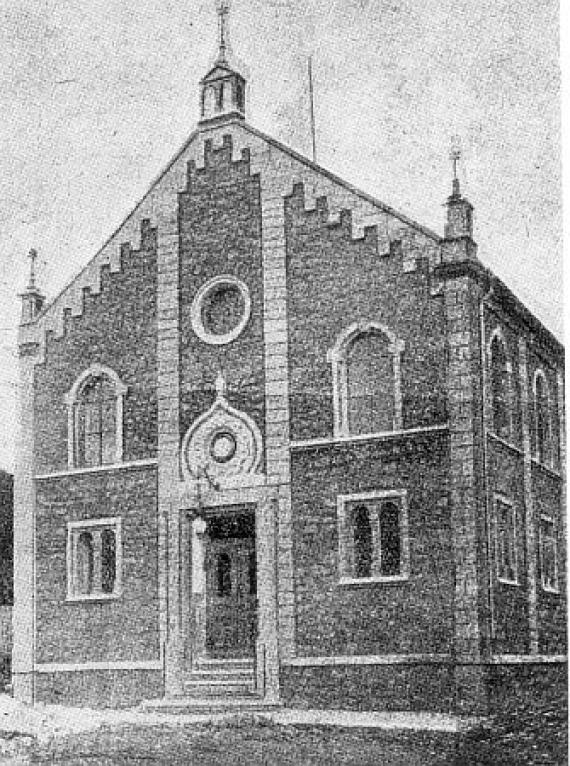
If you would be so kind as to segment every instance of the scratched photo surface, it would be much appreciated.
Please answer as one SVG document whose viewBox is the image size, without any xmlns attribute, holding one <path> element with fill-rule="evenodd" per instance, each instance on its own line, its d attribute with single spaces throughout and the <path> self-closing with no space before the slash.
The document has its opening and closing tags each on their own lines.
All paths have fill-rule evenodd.
<svg viewBox="0 0 570 766">
<path fill-rule="evenodd" d="M 0 0 L 0 410 L 0 762 L 29 763 L 366 764 L 566 764 L 566 561 L 561 80 L 559 4 L 553 0 L 276 0 Z"/>
</svg>

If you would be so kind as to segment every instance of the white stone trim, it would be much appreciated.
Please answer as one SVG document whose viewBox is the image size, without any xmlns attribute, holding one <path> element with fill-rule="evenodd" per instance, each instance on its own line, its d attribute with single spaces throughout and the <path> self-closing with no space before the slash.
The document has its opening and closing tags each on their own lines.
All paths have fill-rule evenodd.
<svg viewBox="0 0 570 766">
<path fill-rule="evenodd" d="M 350 436 L 348 418 L 348 388 L 346 358 L 346 354 L 352 342 L 360 335 L 373 332 L 385 336 L 389 342 L 388 351 L 393 355 L 394 399 L 393 426 L 395 430 L 402 428 L 401 363 L 401 356 L 405 347 L 404 341 L 398 339 L 388 327 L 376 321 L 360 321 L 352 324 L 341 332 L 337 338 L 334 345 L 327 353 L 327 359 L 332 368 L 334 428 L 334 434 L 336 438 Z"/>
<path fill-rule="evenodd" d="M 538 664 L 561 663 L 567 663 L 567 655 L 561 654 L 557 655 L 521 654 L 505 654 L 503 655 L 493 655 L 490 660 L 490 664 Z"/>
<path fill-rule="evenodd" d="M 515 504 L 512 499 L 499 492 L 494 492 L 492 501 L 493 505 L 494 538 L 495 568 L 497 580 L 503 584 L 514 586 L 520 586 L 519 573 L 518 536 L 518 517 Z M 500 575 L 500 569 L 499 532 L 499 522 L 497 510 L 498 502 L 510 508 L 512 516 L 512 520 L 514 539 L 514 567 L 515 575 L 513 580 Z"/>
<path fill-rule="evenodd" d="M 43 674 L 70 672 L 116 671 L 136 671 L 143 670 L 162 671 L 163 667 L 163 662 L 159 659 L 157 660 L 127 661 L 78 662 L 74 663 L 35 663 L 34 668 L 35 672 Z"/>
<path fill-rule="evenodd" d="M 85 384 L 92 378 L 108 377 L 114 386 L 116 395 L 115 440 L 115 463 L 121 462 L 123 458 L 123 421 L 124 399 L 128 389 L 113 369 L 95 362 L 82 372 L 75 381 L 71 389 L 64 396 L 68 411 L 68 465 L 70 469 L 75 468 L 75 449 L 78 438 L 74 414 L 75 405 Z"/>
<path fill-rule="evenodd" d="M 402 664 L 431 663 L 452 662 L 452 656 L 448 654 L 423 653 L 425 654 L 396 654 L 374 655 L 344 655 L 326 656 L 296 657 L 284 662 L 284 666 L 303 667 L 344 666 L 368 666 Z"/>
<path fill-rule="evenodd" d="M 147 467 L 156 466 L 159 461 L 155 458 L 150 459 L 143 459 L 121 463 L 105 464 L 97 466 L 93 466 L 84 468 L 75 468 L 67 470 L 50 472 L 43 474 L 39 474 L 34 477 L 35 480 L 44 480 L 54 478 L 78 475 L 87 474 L 112 472 L 122 470 L 135 469 L 141 467 Z"/>
<path fill-rule="evenodd" d="M 115 600 L 121 597 L 123 592 L 122 581 L 122 517 L 103 517 L 67 522 L 66 568 L 67 574 L 67 589 L 66 602 L 91 602 Z M 78 594 L 75 589 L 75 574 L 77 555 L 77 539 L 82 530 L 97 530 L 98 528 L 114 530 L 115 536 L 115 580 L 113 592 L 109 593 L 98 592 L 89 594 Z"/>
<path fill-rule="evenodd" d="M 406 489 L 394 489 L 337 495 L 338 562 L 339 576 L 338 585 L 342 586 L 351 585 L 358 585 L 363 586 L 372 584 L 383 583 L 388 584 L 408 581 L 410 574 L 409 531 L 408 508 L 408 493 Z M 357 578 L 347 573 L 348 561 L 348 553 L 345 542 L 348 534 L 347 505 L 350 503 L 383 500 L 398 499 L 400 503 L 401 517 L 400 521 L 401 569 L 400 574 L 385 576 L 378 574 L 364 578 Z M 381 565 L 381 552 L 382 542 L 380 538 L 380 518 L 376 516 L 371 521 L 373 540 L 373 567 Z"/>
<path fill-rule="evenodd" d="M 447 431 L 449 427 L 447 423 L 430 426 L 409 428 L 410 429 L 403 429 L 350 436 L 338 436 L 301 440 L 291 441 L 289 446 L 293 449 L 306 448 L 325 446 L 356 442 L 361 442 L 385 439 L 390 439 L 403 436 L 412 436 L 416 434 Z"/>
<path fill-rule="evenodd" d="M 213 278 L 204 283 L 198 290 L 191 305 L 191 324 L 196 335 L 204 342 L 211 345 L 225 345 L 236 339 L 244 329 L 248 322 L 251 314 L 251 299 L 249 290 L 244 282 L 229 274 L 225 274 Z M 224 285 L 237 287 L 244 302 L 244 312 L 238 324 L 230 331 L 222 335 L 217 335 L 210 332 L 204 327 L 201 317 L 203 302 L 214 289 Z"/>
</svg>

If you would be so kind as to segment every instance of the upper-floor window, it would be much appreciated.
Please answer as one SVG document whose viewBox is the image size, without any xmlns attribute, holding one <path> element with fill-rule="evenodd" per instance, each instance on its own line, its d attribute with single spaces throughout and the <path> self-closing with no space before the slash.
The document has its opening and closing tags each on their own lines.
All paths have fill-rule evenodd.
<svg viewBox="0 0 570 766">
<path fill-rule="evenodd" d="M 356 495 L 340 496 L 338 501 L 340 573 L 341 582 L 352 582 L 379 581 L 407 578 L 409 568 L 407 503 L 405 491 L 389 490 Z"/>
<path fill-rule="evenodd" d="M 507 354 L 505 341 L 497 330 L 493 335 L 490 345 L 490 371 L 491 405 L 492 428 L 495 434 L 506 439 L 511 436 L 512 426 L 511 380 L 511 366 Z"/>
<path fill-rule="evenodd" d="M 76 381 L 66 397 L 68 409 L 68 467 L 90 467 L 121 462 L 123 454 L 123 399 L 127 389 L 113 370 L 99 365 L 91 365 Z"/>
<path fill-rule="evenodd" d="M 550 393 L 547 379 L 543 371 L 539 369 L 535 372 L 533 389 L 534 399 L 534 436 L 535 456 L 538 461 L 546 465 L 552 464 L 553 454 Z"/>
<path fill-rule="evenodd" d="M 122 562 L 121 551 L 121 520 L 116 517 L 68 523 L 68 544 L 67 555 L 68 579 L 67 596 L 69 600 L 93 600 L 119 597 L 121 590 L 121 566 Z"/>
<path fill-rule="evenodd" d="M 335 436 L 349 436 L 389 431 L 402 427 L 401 378 L 401 356 L 404 346 L 387 328 L 375 322 L 360 322 L 351 326 L 340 335 L 334 347 L 329 351 L 328 358 L 332 366 L 334 421 Z"/>
</svg>

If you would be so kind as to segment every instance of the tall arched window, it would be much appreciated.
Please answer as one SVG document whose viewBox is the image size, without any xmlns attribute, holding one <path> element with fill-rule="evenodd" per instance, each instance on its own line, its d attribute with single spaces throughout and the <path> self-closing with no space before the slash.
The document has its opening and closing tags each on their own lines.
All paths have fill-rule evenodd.
<svg viewBox="0 0 570 766">
<path fill-rule="evenodd" d="M 101 588 L 103 593 L 113 593 L 115 587 L 116 573 L 116 536 L 114 530 L 110 529 L 104 529 L 101 534 Z"/>
<path fill-rule="evenodd" d="M 123 456 L 123 399 L 127 389 L 113 370 L 97 365 L 93 365 L 79 377 L 66 397 L 68 409 L 68 467 L 89 467 L 120 462 Z"/>
<path fill-rule="evenodd" d="M 511 413 L 510 366 L 506 351 L 505 343 L 498 331 L 493 337 L 490 346 L 490 375 L 492 428 L 495 434 L 503 438 L 508 438 L 511 434 Z"/>
<path fill-rule="evenodd" d="M 368 509 L 363 505 L 359 505 L 354 509 L 353 530 L 354 575 L 357 578 L 366 578 L 370 577 L 372 573 L 373 551 L 373 541 L 372 528 Z"/>
<path fill-rule="evenodd" d="M 552 460 L 552 434 L 551 427 L 550 394 L 547 380 L 543 370 L 537 370 L 534 379 L 535 439 L 535 455 L 538 461 L 544 464 L 550 464 Z"/>
<path fill-rule="evenodd" d="M 381 575 L 387 577 L 401 575 L 401 537 L 400 508 L 394 501 L 389 501 L 382 504 L 380 514 L 381 567 Z"/>
<path fill-rule="evenodd" d="M 332 365 L 334 422 L 336 436 L 368 434 L 397 429 L 402 426 L 400 361 L 404 345 L 385 327 L 375 322 L 361 322 L 351 326 L 340 335 L 334 347 L 329 351 L 328 358 Z"/>
</svg>

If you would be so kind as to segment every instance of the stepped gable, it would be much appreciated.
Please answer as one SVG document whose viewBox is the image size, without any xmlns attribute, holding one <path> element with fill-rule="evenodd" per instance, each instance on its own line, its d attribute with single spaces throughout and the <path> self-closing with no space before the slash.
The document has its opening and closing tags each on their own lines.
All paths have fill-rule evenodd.
<svg viewBox="0 0 570 766">
<path fill-rule="evenodd" d="M 96 296 L 101 292 L 101 269 L 108 268 L 111 274 L 121 271 L 121 250 L 125 245 L 134 251 L 139 249 L 145 227 L 157 228 L 159 270 L 161 241 L 178 235 L 178 194 L 187 190 L 189 171 L 205 169 L 209 151 L 230 150 L 232 162 L 250 161 L 249 173 L 261 175 L 262 211 L 266 203 L 289 197 L 302 187 L 304 210 L 309 213 L 323 207 L 322 199 L 326 197 L 327 225 L 337 225 L 349 210 L 352 240 L 362 239 L 373 226 L 376 231 L 379 256 L 389 255 L 394 243 L 401 243 L 404 271 L 416 270 L 418 259 L 428 257 L 431 267 L 439 265 L 439 236 L 433 232 L 355 188 L 299 154 L 241 121 L 235 121 L 194 132 L 180 151 L 152 185 L 147 193 L 94 257 L 69 285 L 47 306 L 24 334 L 23 342 L 39 342 L 41 346 L 40 362 L 44 360 L 46 335 L 49 331 L 59 338 L 65 333 L 65 315 L 82 316 L 85 290 Z M 270 222 L 264 214 L 264 225 Z M 42 330 L 38 338 L 35 328 Z"/>
</svg>

